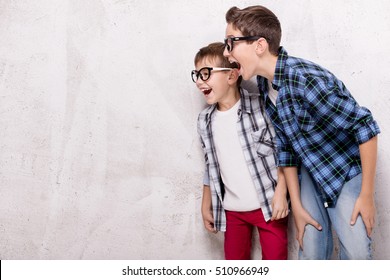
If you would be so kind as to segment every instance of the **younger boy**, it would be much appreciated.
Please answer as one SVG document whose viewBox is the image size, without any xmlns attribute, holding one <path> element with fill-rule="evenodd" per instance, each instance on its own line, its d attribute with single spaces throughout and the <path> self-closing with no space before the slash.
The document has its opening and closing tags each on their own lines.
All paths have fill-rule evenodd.
<svg viewBox="0 0 390 280">
<path fill-rule="evenodd" d="M 226 259 L 250 259 L 252 234 L 253 226 L 258 228 L 263 259 L 287 259 L 287 225 L 288 205 L 286 197 L 287 189 L 283 174 L 277 170 L 274 139 L 274 130 L 268 119 L 264 119 L 259 94 L 250 94 L 239 86 L 240 78 L 237 70 L 223 55 L 224 43 L 213 43 L 199 50 L 194 59 L 196 70 L 192 70 L 192 78 L 210 106 L 200 113 L 198 119 L 198 131 L 204 152 L 206 167 L 202 203 L 202 216 L 206 229 L 211 232 L 225 231 L 224 250 Z"/>
<path fill-rule="evenodd" d="M 270 10 L 261 6 L 252 6 L 241 10 L 236 7 L 231 8 L 226 15 L 227 24 L 224 55 L 232 62 L 240 63 L 240 73 L 245 80 L 257 75 L 258 86 L 268 112 L 277 133 L 278 165 L 283 166 L 290 197 L 300 246 L 299 257 L 303 259 L 330 259 L 333 249 L 331 226 L 333 226 L 340 242 L 340 259 L 371 259 L 371 241 L 370 237 L 374 223 L 375 208 L 374 199 L 374 181 L 377 153 L 377 135 L 380 131 L 369 110 L 359 106 L 341 81 L 328 71 L 320 66 L 308 61 L 288 55 L 285 49 L 279 46 L 281 37 L 281 27 L 278 19 Z M 278 98 L 271 98 L 275 93 Z M 299 185 L 298 171 L 301 179 Z"/>
</svg>

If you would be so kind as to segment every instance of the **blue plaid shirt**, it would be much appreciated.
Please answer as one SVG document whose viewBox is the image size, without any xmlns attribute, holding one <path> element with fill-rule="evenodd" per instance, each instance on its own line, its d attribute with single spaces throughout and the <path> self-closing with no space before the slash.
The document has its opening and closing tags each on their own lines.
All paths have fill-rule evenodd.
<svg viewBox="0 0 390 280">
<path fill-rule="evenodd" d="M 359 149 L 359 145 L 379 134 L 380 130 L 370 111 L 366 108 L 359 106 L 343 83 L 327 70 L 316 64 L 299 58 L 289 56 L 282 46 L 279 51 L 272 87 L 279 92 L 278 93 L 275 107 L 268 96 L 268 81 L 263 77 L 257 76 L 258 86 L 261 94 L 265 101 L 266 110 L 271 119 L 277 133 L 278 161 L 278 166 L 298 166 L 302 163 L 313 177 L 324 197 L 324 203 L 330 206 L 335 204 L 345 182 L 361 173 L 361 163 Z"/>
</svg>

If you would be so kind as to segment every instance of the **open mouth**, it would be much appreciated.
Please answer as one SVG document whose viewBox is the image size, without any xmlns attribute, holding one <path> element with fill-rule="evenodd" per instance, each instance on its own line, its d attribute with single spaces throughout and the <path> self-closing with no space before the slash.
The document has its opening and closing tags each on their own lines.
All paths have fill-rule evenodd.
<svg viewBox="0 0 390 280">
<path fill-rule="evenodd" d="M 234 68 L 238 68 L 236 69 L 240 70 L 241 66 L 238 62 L 234 61 L 235 62 L 231 62 L 231 67 Z"/>
<path fill-rule="evenodd" d="M 209 95 L 211 93 L 211 89 L 205 89 L 201 91 L 205 94 L 203 95 L 207 95 L 205 96 Z"/>
</svg>

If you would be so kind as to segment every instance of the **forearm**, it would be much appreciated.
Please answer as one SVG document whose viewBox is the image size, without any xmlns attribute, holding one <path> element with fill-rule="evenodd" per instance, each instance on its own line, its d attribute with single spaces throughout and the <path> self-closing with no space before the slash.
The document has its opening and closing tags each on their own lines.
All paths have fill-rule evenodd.
<svg viewBox="0 0 390 280">
<path fill-rule="evenodd" d="M 278 167 L 277 172 L 277 190 L 281 193 L 285 195 L 287 195 L 287 190 L 288 192 L 286 180 L 283 170 L 283 168 L 282 167 Z"/>
<path fill-rule="evenodd" d="M 285 177 L 283 172 L 283 168 L 279 167 L 278 169 L 278 173 L 277 184 L 272 202 L 272 215 L 271 220 L 276 220 L 284 218 L 288 215 L 289 212 L 287 198 L 287 189 Z"/>
<path fill-rule="evenodd" d="M 377 135 L 368 141 L 360 145 L 359 148 L 361 158 L 362 170 L 362 186 L 361 195 L 369 196 L 373 196 L 374 192 L 374 185 L 376 168 L 377 154 Z"/>
<path fill-rule="evenodd" d="M 299 180 L 298 179 L 297 166 L 292 166 L 294 167 L 283 167 L 283 171 L 287 186 L 288 191 L 290 196 L 291 204 L 293 208 L 298 207 L 302 207 L 300 196 Z"/>
<path fill-rule="evenodd" d="M 206 213 L 212 211 L 212 201 L 210 187 L 206 185 L 205 184 L 203 188 L 202 205 L 201 207 L 202 213 Z"/>
<path fill-rule="evenodd" d="M 214 228 L 214 220 L 212 212 L 212 198 L 211 194 L 210 187 L 206 185 L 204 185 L 203 189 L 202 204 L 201 211 L 204 224 L 205 228 L 210 232 L 215 233 L 218 231 Z"/>
<path fill-rule="evenodd" d="M 359 145 L 359 149 L 361 158 L 362 168 L 362 186 L 360 194 L 356 201 L 354 209 L 351 218 L 351 225 L 354 225 L 359 215 L 362 217 L 368 236 L 371 236 L 373 228 L 375 224 L 375 214 L 374 189 L 374 184 L 376 164 L 377 154 L 377 138 L 376 136 L 365 142 Z"/>
</svg>

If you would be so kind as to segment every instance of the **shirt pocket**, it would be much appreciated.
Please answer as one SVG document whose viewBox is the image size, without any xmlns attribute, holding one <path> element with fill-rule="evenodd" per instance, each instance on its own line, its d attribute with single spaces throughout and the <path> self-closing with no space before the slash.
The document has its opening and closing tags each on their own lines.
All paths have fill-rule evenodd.
<svg viewBox="0 0 390 280">
<path fill-rule="evenodd" d="M 262 157 L 266 157 L 271 155 L 274 154 L 276 149 L 275 144 L 272 139 L 266 127 L 261 130 L 252 132 L 252 138 L 254 142 L 254 146 L 258 155 Z"/>
<path fill-rule="evenodd" d="M 306 110 L 296 110 L 295 113 L 296 115 L 296 119 L 299 127 L 303 133 L 307 133 L 311 132 L 314 128 L 316 124 L 316 122 L 315 118 L 311 116 L 309 112 Z"/>
</svg>

